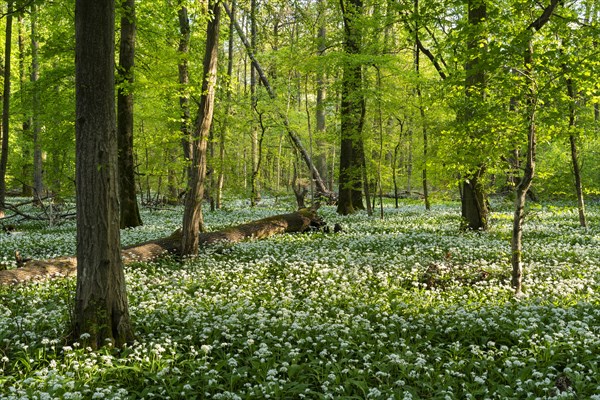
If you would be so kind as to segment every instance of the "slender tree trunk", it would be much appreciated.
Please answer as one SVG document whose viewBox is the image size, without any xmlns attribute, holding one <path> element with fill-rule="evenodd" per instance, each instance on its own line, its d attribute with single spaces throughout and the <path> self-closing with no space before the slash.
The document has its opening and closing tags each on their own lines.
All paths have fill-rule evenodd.
<svg viewBox="0 0 600 400">
<path fill-rule="evenodd" d="M 22 182 L 22 196 L 27 197 L 31 197 L 33 193 L 31 181 L 33 175 L 32 164 L 30 159 L 31 155 L 29 144 L 32 140 L 31 125 L 31 111 L 25 108 L 23 112 L 22 129 L 23 141 L 27 144 L 23 146 L 23 151 Z M 19 32 L 18 37 L 19 59 L 19 66 L 20 98 L 21 104 L 26 105 L 28 100 L 25 91 L 26 81 L 28 80 L 25 62 L 26 57 L 25 50 L 25 34 L 24 36 L 25 23 L 21 14 L 19 14 L 18 19 Z"/>
<path fill-rule="evenodd" d="M 580 169 L 577 144 L 578 136 L 576 132 L 575 92 L 573 82 L 571 77 L 568 77 L 566 82 L 567 86 L 567 93 L 570 101 L 569 106 L 569 135 L 571 155 L 576 193 L 578 201 L 578 210 L 580 226 L 583 227 L 587 227 L 583 189 Z M 567 69 L 565 65 L 564 70 Z"/>
<path fill-rule="evenodd" d="M 207 159 L 206 161 L 207 142 L 212 123 L 214 108 L 215 89 L 217 77 L 218 46 L 220 18 L 220 5 L 218 0 L 209 0 L 209 7 L 212 17 L 207 24 L 206 46 L 203 64 L 202 92 L 197 119 L 195 123 L 193 135 L 193 162 L 189 179 L 189 188 L 186 194 L 182 233 L 182 254 L 187 255 L 194 255 L 198 254 L 199 238 L 199 232 L 204 230 L 202 210 L 202 204 L 206 175 Z"/>
<path fill-rule="evenodd" d="M 417 82 L 416 91 L 419 103 L 419 110 L 421 119 L 423 140 L 423 156 L 424 158 L 422 172 L 422 181 L 424 201 L 426 210 L 430 210 L 431 208 L 429 197 L 427 177 L 427 166 L 428 144 L 428 135 L 424 108 L 420 82 Z M 420 41 L 419 36 L 419 0 L 414 0 L 414 12 L 416 16 L 415 29 L 414 63 L 415 67 L 415 71 L 419 80 L 420 77 L 420 50 L 417 44 Z"/>
<path fill-rule="evenodd" d="M 38 203 L 40 198 L 43 197 L 44 188 L 43 177 L 43 161 L 41 145 L 40 102 L 40 97 L 38 85 L 39 75 L 39 62 L 38 57 L 39 43 L 37 37 L 37 10 L 35 4 L 32 4 L 31 17 L 31 81 L 33 89 L 32 104 L 32 123 L 34 152 L 33 157 L 33 193 Z"/>
<path fill-rule="evenodd" d="M 258 126 L 254 123 L 251 128 L 251 165 L 252 169 L 251 180 L 251 206 L 255 206 L 260 200 L 260 193 L 258 185 L 259 173 L 258 166 L 259 162 L 258 135 Z M 251 0 L 250 9 L 250 45 L 253 53 L 255 54 L 257 49 L 257 13 L 258 9 L 257 0 Z M 257 114 L 257 70 L 255 64 L 253 63 L 250 70 L 250 85 L 251 107 L 253 112 Z"/>
<path fill-rule="evenodd" d="M 192 147 L 190 130 L 191 126 L 191 120 L 189 102 L 189 73 L 188 64 L 190 33 L 190 26 L 187 9 L 183 4 L 183 0 L 180 0 L 178 14 L 180 35 L 178 51 L 180 58 L 178 69 L 180 89 L 179 101 L 181 110 L 181 141 L 184 158 L 188 163 L 192 162 Z M 188 180 L 191 173 L 191 165 L 190 163 L 186 169 Z"/>
<path fill-rule="evenodd" d="M 77 284 L 72 335 L 72 340 L 95 349 L 106 345 L 109 340 L 117 347 L 133 340 L 133 332 L 129 317 L 125 281 L 120 250 L 117 156 L 117 140 L 114 91 L 115 3 L 111 0 L 77 0 L 75 12 L 76 41 L 76 156 L 77 254 Z"/>
<path fill-rule="evenodd" d="M 121 28 L 118 71 L 119 75 L 118 81 L 117 110 L 119 181 L 120 213 L 120 227 L 126 229 L 143 225 L 139 210 L 136 190 L 133 139 L 134 124 L 133 95 L 135 46 L 136 27 L 135 0 L 122 0 L 121 4 L 123 15 L 121 19 Z"/>
<path fill-rule="evenodd" d="M 12 24 L 13 0 L 8 0 L 7 14 L 6 16 L 4 73 L 4 81 L 2 98 L 3 102 L 2 115 L 2 139 L 0 153 L 0 218 L 4 217 L 5 212 L 6 184 L 6 176 L 8 161 L 9 139 L 9 133 L 11 84 L 10 80 L 11 74 L 11 59 L 12 37 Z"/>
<path fill-rule="evenodd" d="M 235 30 L 234 22 L 236 9 L 236 1 L 233 0 L 231 6 L 231 10 L 233 18 L 230 19 L 229 27 L 228 48 L 227 79 L 227 90 L 224 119 L 221 132 L 219 136 L 219 168 L 217 181 L 216 200 L 216 208 L 220 209 L 222 206 L 223 188 L 225 173 L 225 147 L 226 139 L 229 129 L 230 116 L 232 103 L 233 81 L 234 34 Z"/>
<path fill-rule="evenodd" d="M 511 245 L 512 285 L 514 287 L 516 295 L 520 295 L 522 291 L 522 277 L 523 273 L 522 260 L 522 227 L 524 220 L 527 194 L 535 174 L 537 137 L 536 133 L 537 93 L 536 83 L 533 76 L 533 66 L 534 58 L 533 37 L 535 32 L 540 30 L 549 20 L 560 1 L 561 0 L 551 0 L 549 5 L 545 8 L 542 14 L 525 29 L 526 48 L 524 54 L 524 69 L 528 80 L 527 87 L 528 140 L 527 145 L 526 161 L 524 169 L 524 174 L 516 188 L 515 209 L 513 220 L 513 225 Z"/>
<path fill-rule="evenodd" d="M 527 194 L 535 174 L 536 148 L 536 116 L 537 110 L 535 82 L 531 81 L 528 85 L 528 94 L 527 98 L 528 110 L 528 140 L 526 158 L 526 162 L 523 175 L 516 189 L 515 209 L 513 221 L 513 227 L 511 245 L 512 256 L 511 263 L 513 268 L 512 277 L 512 284 L 515 289 L 516 294 L 520 294 L 522 290 L 522 276 L 523 272 L 522 263 L 522 226 L 524 219 Z M 525 63 L 528 74 L 528 79 L 534 79 L 531 75 L 533 59 L 533 38 L 530 37 L 525 57 Z"/>
</svg>

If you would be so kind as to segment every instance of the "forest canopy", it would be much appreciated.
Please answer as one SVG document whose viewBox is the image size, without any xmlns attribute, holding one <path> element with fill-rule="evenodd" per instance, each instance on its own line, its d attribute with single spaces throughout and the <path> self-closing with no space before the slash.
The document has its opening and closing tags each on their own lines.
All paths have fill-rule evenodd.
<svg viewBox="0 0 600 400">
<path fill-rule="evenodd" d="M 457 184 L 483 167 L 481 182 L 486 193 L 511 193 L 519 181 L 527 151 L 528 101 L 535 100 L 537 132 L 537 173 L 531 189 L 536 197 L 576 199 L 572 151 L 574 146 L 583 195 L 596 195 L 600 192 L 599 141 L 600 64 L 598 47 L 600 6 L 593 0 L 559 1 L 545 27 L 532 35 L 533 57 L 530 65 L 523 60 L 530 25 L 542 16 L 547 5 L 532 1 L 500 1 L 486 3 L 481 18 L 473 20 L 473 11 L 482 8 L 479 1 L 250 1 L 237 1 L 229 4 L 276 96 L 272 98 L 262 80 L 254 76 L 250 54 L 225 14 L 222 19 L 214 120 L 208 144 L 208 195 L 219 208 L 222 196 L 248 198 L 254 205 L 263 195 L 280 196 L 302 186 L 314 193 L 314 181 L 295 144 L 288 138 L 286 123 L 298 135 L 328 189 L 337 192 L 345 139 L 361 144 L 352 157 L 359 162 L 350 165 L 354 190 L 389 196 L 410 194 L 437 198 L 458 197 Z M 8 78 L 12 89 L 4 94 L 6 129 L 6 193 L 69 196 L 74 193 L 74 1 L 49 2 L 15 1 L 5 7 L 1 21 L 4 44 L 14 43 L 2 59 L 5 83 Z M 189 162 L 182 148 L 182 98 L 190 99 L 193 120 L 195 105 L 200 99 L 206 20 L 212 18 L 201 2 L 136 2 L 135 81 L 117 80 L 119 88 L 134 96 L 134 151 L 136 184 L 143 203 L 180 201 L 187 184 L 185 170 Z M 181 52 L 180 10 L 186 8 L 189 22 L 189 49 Z M 184 60 L 189 70 L 189 83 L 180 83 L 178 67 Z M 360 118 L 354 122 L 343 116 L 354 111 Z M 125 9 L 117 6 L 117 25 Z M 118 60 L 120 32 L 116 27 Z M 10 16 L 12 31 L 6 36 Z M 358 109 L 345 107 L 348 102 Z"/>
</svg>

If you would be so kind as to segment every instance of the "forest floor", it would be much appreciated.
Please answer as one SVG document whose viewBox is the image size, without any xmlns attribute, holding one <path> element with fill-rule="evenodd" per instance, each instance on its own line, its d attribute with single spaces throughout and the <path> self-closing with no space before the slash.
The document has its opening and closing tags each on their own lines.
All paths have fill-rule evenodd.
<svg viewBox="0 0 600 400">
<path fill-rule="evenodd" d="M 76 344 L 67 347 L 64 341 L 72 307 L 75 280 L 71 277 L 0 288 L 0 399 L 118 399 L 135 398 L 294 399 L 298 398 L 395 399 L 522 399 L 545 398 L 600 399 L 600 204 L 588 204 L 589 229 L 579 229 L 576 208 L 562 204 L 532 204 L 529 209 L 524 230 L 524 295 L 516 299 L 510 286 L 510 237 L 512 217 L 511 202 L 494 202 L 489 233 L 459 232 L 459 203 L 437 203 L 429 213 L 418 202 L 406 201 L 397 209 L 386 206 L 384 220 L 361 213 L 346 217 L 337 216 L 333 207 L 322 207 L 319 212 L 329 224 L 341 223 L 343 232 L 281 235 L 258 241 L 212 246 L 196 258 L 182 261 L 168 259 L 126 266 L 129 305 L 138 340 L 120 352 L 108 346 L 95 353 Z M 0 236 L 0 267 L 14 268 L 14 250 L 19 250 L 25 257 L 44 258 L 75 254 L 74 220 L 51 226 L 41 222 L 16 223 L 14 232 Z M 144 227 L 122 231 L 122 243 L 128 245 L 169 235 L 180 223 L 182 209 L 144 210 Z M 291 210 L 291 203 L 251 209 L 231 202 L 229 209 L 204 213 L 210 231 Z"/>
</svg>

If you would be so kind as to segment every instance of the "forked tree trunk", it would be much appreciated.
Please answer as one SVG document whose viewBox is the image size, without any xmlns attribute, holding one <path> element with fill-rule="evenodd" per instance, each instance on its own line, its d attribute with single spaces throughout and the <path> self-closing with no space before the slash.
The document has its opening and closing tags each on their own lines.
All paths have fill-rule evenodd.
<svg viewBox="0 0 600 400">
<path fill-rule="evenodd" d="M 190 171 L 188 190 L 186 194 L 182 233 L 182 251 L 184 255 L 194 255 L 198 253 L 199 240 L 198 236 L 199 232 L 204 230 L 204 225 L 202 211 L 202 203 L 204 195 L 207 166 L 207 143 L 212 123 L 214 108 L 215 91 L 217 76 L 218 44 L 220 21 L 220 3 L 215 0 L 210 0 L 209 5 L 212 15 L 207 24 L 206 46 L 203 66 L 202 93 L 197 118 L 194 129 L 192 165 Z"/>
<path fill-rule="evenodd" d="M 75 9 L 76 43 L 76 175 L 77 235 L 77 285 L 71 339 L 91 348 L 98 348 L 107 344 L 107 340 L 120 347 L 134 338 L 129 316 L 125 281 L 120 254 L 120 246 L 116 126 L 114 86 L 114 36 L 115 4 L 113 0 L 77 0 Z M 90 335 L 85 340 L 83 334 Z"/>
<path fill-rule="evenodd" d="M 250 239 L 263 239 L 277 234 L 303 232 L 313 228 L 320 228 L 324 223 L 317 214 L 318 206 L 308 209 L 304 209 L 291 213 L 277 215 L 217 231 L 199 234 L 198 240 L 200 245 L 205 246 L 221 243 L 235 243 Z M 44 260 L 34 260 L 26 262 L 22 268 L 0 272 L 0 285 L 23 283 L 28 281 L 63 276 L 74 276 L 77 272 L 77 259 L 73 257 L 61 257 L 56 259 Z M 182 235 L 181 230 L 177 230 L 170 236 L 134 245 L 123 249 L 121 253 L 122 258 L 125 263 L 150 261 L 166 254 L 172 254 L 176 256 L 181 256 L 181 241 Z"/>
<path fill-rule="evenodd" d="M 136 189 L 133 141 L 134 121 L 133 83 L 136 27 L 135 18 L 135 0 L 123 0 L 121 3 L 123 15 L 121 19 L 121 32 L 119 56 L 119 84 L 117 100 L 117 113 L 119 180 L 120 214 L 120 227 L 126 229 L 143 225 L 139 210 Z"/>
</svg>

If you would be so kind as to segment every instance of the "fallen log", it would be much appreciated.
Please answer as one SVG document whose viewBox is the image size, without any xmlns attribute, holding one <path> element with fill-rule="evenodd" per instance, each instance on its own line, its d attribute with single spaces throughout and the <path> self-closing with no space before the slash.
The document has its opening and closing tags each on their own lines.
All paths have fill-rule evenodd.
<svg viewBox="0 0 600 400">
<path fill-rule="evenodd" d="M 303 232 L 313 229 L 320 229 L 325 225 L 317 213 L 318 206 L 308 209 L 304 209 L 291 213 L 277 215 L 212 232 L 200 233 L 200 244 L 206 246 L 224 242 L 235 243 L 250 239 L 263 239 L 277 234 L 299 232 Z M 31 260 L 23 263 L 23 267 L 11 270 L 0 271 L 0 285 L 17 284 L 33 280 L 38 280 L 56 277 L 76 276 L 77 270 L 77 261 L 75 257 L 61 257 L 47 260 Z M 181 231 L 177 230 L 169 236 L 126 247 L 122 251 L 122 257 L 125 264 L 136 262 L 147 262 L 166 254 L 181 255 Z"/>
</svg>

